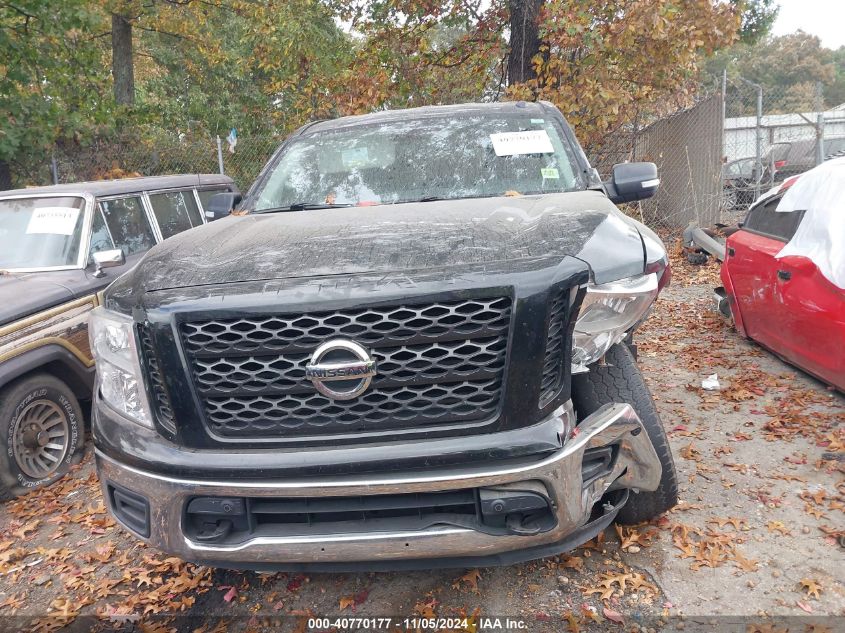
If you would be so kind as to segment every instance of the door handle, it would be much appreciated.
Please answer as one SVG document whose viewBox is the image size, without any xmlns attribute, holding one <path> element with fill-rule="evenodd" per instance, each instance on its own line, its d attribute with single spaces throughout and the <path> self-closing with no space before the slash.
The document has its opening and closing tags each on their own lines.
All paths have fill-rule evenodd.
<svg viewBox="0 0 845 633">
<path fill-rule="evenodd" d="M 777 277 L 782 280 L 787 281 L 791 279 L 791 272 L 783 270 L 778 270 L 777 273 Z"/>
<path fill-rule="evenodd" d="M 735 251 L 734 248 L 730 247 L 728 247 L 727 252 L 728 256 L 733 256 L 735 255 Z"/>
</svg>

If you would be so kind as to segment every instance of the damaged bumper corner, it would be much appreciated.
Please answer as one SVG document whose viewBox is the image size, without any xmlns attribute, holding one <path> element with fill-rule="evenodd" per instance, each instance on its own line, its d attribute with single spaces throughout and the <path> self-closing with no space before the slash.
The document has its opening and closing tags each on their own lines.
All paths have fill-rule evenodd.
<svg viewBox="0 0 845 633">
<path fill-rule="evenodd" d="M 609 404 L 583 420 L 561 450 L 542 458 L 501 464 L 476 465 L 421 472 L 392 473 L 278 481 L 219 481 L 172 478 L 126 466 L 98 451 L 96 458 L 101 482 L 111 511 L 126 528 L 157 548 L 187 560 L 224 567 L 262 569 L 342 569 L 502 564 L 550 555 L 573 548 L 606 527 L 627 499 L 626 490 L 655 491 L 662 475 L 658 457 L 638 416 L 629 404 Z M 192 500 L 199 498 L 245 499 L 245 507 L 333 499 L 394 499 L 437 493 L 503 489 L 534 490 L 547 499 L 550 518 L 547 528 L 535 533 L 515 533 L 506 529 L 493 530 L 449 520 L 432 522 L 418 529 L 389 529 L 379 520 L 339 530 L 330 523 L 300 525 L 292 532 L 290 528 L 257 527 L 251 518 L 250 531 L 236 542 L 213 542 L 192 537 L 187 511 Z M 128 521 L 116 505 L 133 498 L 144 503 L 135 506 L 134 518 Z M 585 468 L 585 461 L 598 450 L 608 457 L 598 469 Z M 144 521 L 136 521 L 143 510 Z"/>
</svg>

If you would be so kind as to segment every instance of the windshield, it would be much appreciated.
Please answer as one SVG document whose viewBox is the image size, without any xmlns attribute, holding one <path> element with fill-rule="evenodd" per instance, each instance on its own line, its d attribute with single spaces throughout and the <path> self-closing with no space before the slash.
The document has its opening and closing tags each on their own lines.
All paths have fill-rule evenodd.
<svg viewBox="0 0 845 633">
<path fill-rule="evenodd" d="M 552 118 L 528 114 L 488 114 L 421 118 L 351 126 L 296 138 L 286 147 L 257 191 L 254 211 L 313 204 L 366 205 L 402 203 L 430 199 L 449 199 L 568 191 L 584 188 L 572 149 L 558 124 Z"/>
<path fill-rule="evenodd" d="M 78 197 L 44 197 L 0 200 L 0 269 L 6 270 L 77 266 L 84 218 L 85 199 Z"/>
</svg>

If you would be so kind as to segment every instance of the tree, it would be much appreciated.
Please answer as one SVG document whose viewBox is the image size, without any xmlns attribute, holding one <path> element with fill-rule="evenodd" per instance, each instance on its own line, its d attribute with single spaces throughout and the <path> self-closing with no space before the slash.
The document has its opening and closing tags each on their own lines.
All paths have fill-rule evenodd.
<svg viewBox="0 0 845 633">
<path fill-rule="evenodd" d="M 684 100 L 684 92 L 695 84 L 704 58 L 733 41 L 739 32 L 739 16 L 729 4 L 713 0 L 509 0 L 484 4 L 467 0 L 372 0 L 357 6 L 355 26 L 365 39 L 354 62 L 355 74 L 340 92 L 350 95 L 351 112 L 387 105 L 407 105 L 477 99 L 498 94 L 497 85 L 507 78 L 509 97 L 529 100 L 550 99 L 563 110 L 589 145 L 648 111 L 655 113 L 669 100 L 675 108 Z M 446 49 L 433 47 L 431 37 L 439 23 L 461 28 L 462 36 Z M 507 72 L 496 72 L 497 62 L 506 57 Z M 443 87 L 435 93 L 431 87 L 435 85 Z"/>
<path fill-rule="evenodd" d="M 825 88 L 825 101 L 830 107 L 834 107 L 845 104 L 845 45 L 831 52 L 831 59 L 835 72 L 833 81 Z"/>
<path fill-rule="evenodd" d="M 819 38 L 801 31 L 791 34 L 767 38 L 752 45 L 740 43 L 722 52 L 714 59 L 709 68 L 715 74 L 721 74 L 722 69 L 727 69 L 729 78 L 739 77 L 763 86 L 764 104 L 767 113 L 811 111 L 816 108 L 817 83 L 822 83 L 825 107 L 835 107 L 845 100 L 845 47 L 835 51 L 823 47 Z M 734 112 L 735 115 L 753 113 L 753 104 L 750 98 L 743 104 L 728 103 L 729 108 L 744 105 L 744 109 Z"/>
<path fill-rule="evenodd" d="M 75 0 L 28 0 L 16 3 L 0 2 L 0 110 L 6 115 L 0 118 L 0 188 L 5 189 L 12 187 L 12 166 L 27 164 L 34 160 L 45 167 L 49 162 L 49 150 L 57 140 L 77 142 L 109 119 L 111 103 L 98 97 L 104 90 L 108 92 L 102 47 L 93 35 L 103 30 L 102 15 L 94 8 L 82 5 Z"/>
<path fill-rule="evenodd" d="M 731 0 L 731 4 L 741 16 L 740 31 L 740 41 L 745 44 L 754 44 L 766 38 L 770 33 L 779 12 L 780 7 L 775 0 Z"/>
<path fill-rule="evenodd" d="M 339 17 L 350 22 L 354 33 L 354 53 L 349 62 L 326 86 L 335 95 L 334 112 L 342 114 L 366 112 L 381 107 L 403 107 L 472 101 L 500 96 L 506 71 L 507 43 L 502 34 L 508 22 L 507 8 L 502 1 L 486 2 L 482 0 L 371 0 L 358 5 L 340 1 L 337 7 Z"/>
<path fill-rule="evenodd" d="M 510 16 L 510 51 L 508 59 L 508 83 L 513 84 L 519 84 L 536 78 L 534 58 L 541 53 L 540 22 L 544 0 L 510 0 L 509 4 Z"/>
<path fill-rule="evenodd" d="M 133 105 L 135 96 L 133 46 L 132 39 L 132 23 L 126 15 L 112 13 L 111 19 L 112 65 L 112 71 L 115 102 L 120 105 Z"/>
</svg>

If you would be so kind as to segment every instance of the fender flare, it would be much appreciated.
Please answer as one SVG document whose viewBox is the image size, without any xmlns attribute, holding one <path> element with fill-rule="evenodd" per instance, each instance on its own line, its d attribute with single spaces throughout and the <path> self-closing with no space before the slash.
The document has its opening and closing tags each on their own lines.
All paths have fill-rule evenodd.
<svg viewBox="0 0 845 633">
<path fill-rule="evenodd" d="M 77 398 L 84 399 L 91 399 L 95 375 L 95 369 L 93 365 L 89 367 L 84 364 L 72 353 L 59 345 L 47 344 L 18 354 L 0 364 L 0 389 L 17 378 L 32 372 L 37 371 L 48 373 L 63 381 L 74 393 Z"/>
</svg>

